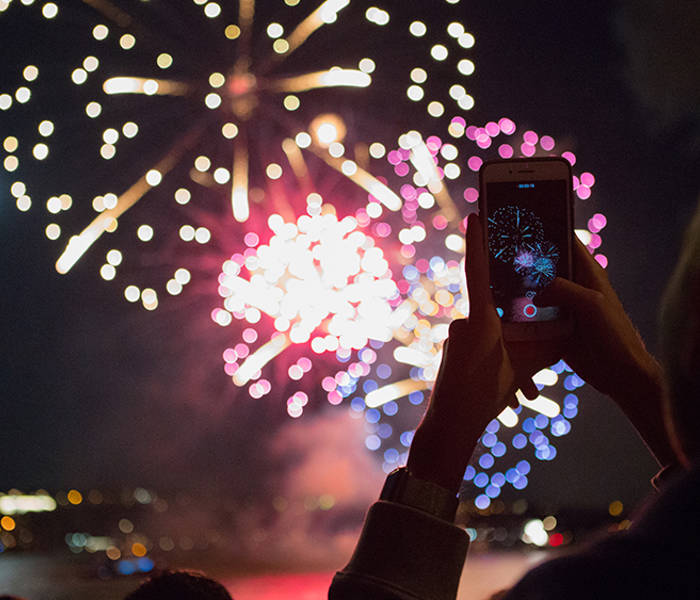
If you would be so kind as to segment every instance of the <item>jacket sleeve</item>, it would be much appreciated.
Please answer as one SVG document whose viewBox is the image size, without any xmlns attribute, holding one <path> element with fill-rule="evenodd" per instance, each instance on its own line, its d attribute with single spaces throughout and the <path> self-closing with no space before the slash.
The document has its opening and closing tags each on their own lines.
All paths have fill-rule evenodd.
<svg viewBox="0 0 700 600">
<path fill-rule="evenodd" d="M 329 593 L 329 600 L 455 600 L 470 538 L 464 530 L 419 510 L 399 504 L 383 501 L 379 501 L 372 505 L 365 520 L 364 527 L 351 560 L 346 567 L 335 575 Z"/>
</svg>

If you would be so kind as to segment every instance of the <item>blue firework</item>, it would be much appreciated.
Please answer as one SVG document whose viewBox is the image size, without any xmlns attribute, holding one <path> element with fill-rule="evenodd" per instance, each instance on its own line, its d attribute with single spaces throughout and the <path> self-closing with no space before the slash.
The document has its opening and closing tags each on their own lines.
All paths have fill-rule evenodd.
<svg viewBox="0 0 700 600">
<path fill-rule="evenodd" d="M 488 239 L 489 251 L 494 258 L 506 263 L 511 263 L 521 251 L 535 247 L 543 241 L 543 227 L 541 221 L 533 212 L 518 206 L 509 205 L 497 209 L 488 219 Z"/>
<path fill-rule="evenodd" d="M 517 253 L 514 258 L 513 263 L 515 270 L 520 273 L 523 273 L 533 268 L 538 258 L 537 252 L 527 247 L 522 247 Z"/>
<path fill-rule="evenodd" d="M 554 243 L 546 242 L 540 242 L 521 248 L 516 254 L 513 260 L 514 269 L 520 274 L 526 277 L 527 283 L 534 287 L 542 288 L 550 283 L 556 276 L 557 272 L 556 267 L 559 257 L 559 249 Z"/>
</svg>

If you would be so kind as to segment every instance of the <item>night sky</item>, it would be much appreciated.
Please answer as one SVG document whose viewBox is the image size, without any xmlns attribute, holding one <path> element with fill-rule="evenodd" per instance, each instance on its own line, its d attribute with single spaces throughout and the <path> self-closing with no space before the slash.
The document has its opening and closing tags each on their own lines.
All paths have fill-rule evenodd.
<svg viewBox="0 0 700 600">
<path fill-rule="evenodd" d="M 239 392 L 221 372 L 219 337 L 196 347 L 197 337 L 213 330 L 204 304 L 193 294 L 152 314 L 134 308 L 97 276 L 100 260 L 85 258 L 66 277 L 56 274 L 57 245 L 44 237 L 39 212 L 19 213 L 7 191 L 13 174 L 0 171 L 0 214 L 3 366 L 0 372 L 0 490 L 45 488 L 133 485 L 180 487 L 246 482 L 246 494 L 254 495 L 275 478 L 274 465 L 260 449 L 279 423 L 283 403 L 270 396 L 256 402 Z M 699 189 L 700 143 L 697 88 L 677 84 L 684 73 L 697 82 L 697 67 L 689 57 L 688 30 L 670 36 L 649 9 L 645 17 L 629 7 L 662 3 L 583 1 L 564 2 L 462 2 L 463 22 L 478 40 L 471 55 L 477 69 L 471 80 L 475 122 L 508 114 L 523 126 L 570 140 L 580 162 L 596 175 L 595 208 L 608 216 L 603 245 L 610 260 L 609 275 L 626 308 L 652 350 L 656 347 L 655 316 L 665 280 L 675 261 L 683 228 L 693 211 Z M 581 394 L 581 411 L 570 434 L 558 441 L 559 458 L 551 464 L 538 464 L 525 494 L 539 502 L 597 504 L 619 498 L 626 502 L 639 499 L 646 491 L 655 465 L 611 401 L 586 388 Z M 395 127 L 395 137 L 412 124 L 396 114 L 384 126 Z M 13 27 L 12 10 L 0 15 L 0 32 Z M 671 23 L 676 16 L 670 10 L 661 14 Z M 691 28 L 694 22 L 688 18 L 677 22 Z M 678 90 L 670 101 L 662 91 Z M 384 93 L 404 94 L 402 86 Z M 382 108 L 373 117 L 381 121 Z"/>
</svg>

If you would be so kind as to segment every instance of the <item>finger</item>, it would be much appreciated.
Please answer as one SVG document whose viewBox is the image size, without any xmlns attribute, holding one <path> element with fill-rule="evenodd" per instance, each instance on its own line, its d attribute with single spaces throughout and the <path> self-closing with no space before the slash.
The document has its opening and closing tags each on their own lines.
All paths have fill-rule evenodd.
<svg viewBox="0 0 700 600">
<path fill-rule="evenodd" d="M 536 306 L 562 306 L 570 309 L 575 312 L 590 310 L 592 304 L 598 301 L 604 295 L 600 291 L 588 288 L 563 278 L 557 277 L 550 286 L 538 293 L 533 300 Z"/>
<path fill-rule="evenodd" d="M 507 399 L 507 406 L 512 409 L 514 410 L 518 408 L 520 404 L 516 395 L 515 394 L 511 394 Z"/>
<path fill-rule="evenodd" d="M 518 341 L 509 340 L 505 342 L 506 349 L 512 362 L 515 366 L 517 372 L 526 376 L 530 376 L 534 373 L 547 366 L 556 363 L 561 356 L 563 343 L 561 339 L 552 339 L 550 340 L 540 340 Z"/>
<path fill-rule="evenodd" d="M 573 258 L 575 277 L 576 281 L 588 287 L 595 283 L 595 271 L 596 267 L 601 268 L 592 256 L 587 248 L 581 241 L 578 236 L 574 236 Z"/>
<path fill-rule="evenodd" d="M 606 271 L 603 268 L 595 259 L 586 246 L 575 235 L 575 242 L 573 250 L 574 272 L 574 277 L 576 282 L 588 288 L 596 290 L 606 295 L 610 292 L 614 294 L 608 280 Z"/>
<path fill-rule="evenodd" d="M 469 328 L 469 322 L 465 319 L 455 319 L 449 324 L 448 331 L 448 337 L 445 341 L 443 348 L 447 345 L 448 340 L 452 339 L 458 341 L 463 339 L 468 336 Z"/>
<path fill-rule="evenodd" d="M 443 342 L 441 359 L 436 378 L 435 383 L 435 389 L 439 388 L 442 383 L 445 374 L 448 352 L 449 337 Z"/>
<path fill-rule="evenodd" d="M 467 281 L 467 287 L 470 305 L 470 313 L 472 309 L 480 310 L 491 304 L 492 300 L 489 285 L 489 271 L 488 260 L 485 248 L 482 224 L 476 214 L 471 214 L 468 219 L 466 238 L 465 272 Z"/>
<path fill-rule="evenodd" d="M 523 380 L 518 382 L 521 391 L 527 399 L 532 400 L 536 399 L 539 395 L 539 390 L 534 382 L 530 378 L 526 378 Z"/>
</svg>

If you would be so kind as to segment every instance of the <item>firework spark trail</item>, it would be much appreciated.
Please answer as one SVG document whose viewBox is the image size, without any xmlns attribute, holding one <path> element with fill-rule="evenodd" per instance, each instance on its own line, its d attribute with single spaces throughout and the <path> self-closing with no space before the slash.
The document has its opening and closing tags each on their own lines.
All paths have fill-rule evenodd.
<svg viewBox="0 0 700 600">
<path fill-rule="evenodd" d="M 259 100 L 267 96 L 285 97 L 285 110 L 296 110 L 299 101 L 296 95 L 325 88 L 365 88 L 373 81 L 369 73 L 359 69 L 335 67 L 292 75 L 279 74 L 279 67 L 293 53 L 311 40 L 317 30 L 338 20 L 341 11 L 349 5 L 348 0 L 327 0 L 300 21 L 285 39 L 280 23 L 271 23 L 266 33 L 273 39 L 272 60 L 265 61 L 253 73 L 253 20 L 256 14 L 256 3 L 252 0 L 238 2 L 238 24 L 226 26 L 222 37 L 230 41 L 238 39 L 227 74 L 216 72 L 208 77 L 209 91 L 203 90 L 201 80 L 203 73 L 199 72 L 183 78 L 181 69 L 176 77 L 145 76 L 122 73 L 103 79 L 101 87 L 106 97 L 128 96 L 173 97 L 200 104 L 205 114 L 217 114 L 215 122 L 228 142 L 232 170 L 214 177 L 219 185 L 229 182 L 232 211 L 237 222 L 246 222 L 250 216 L 249 188 L 251 183 L 250 127 L 257 127 L 258 113 Z M 118 206 L 107 208 L 67 244 L 57 266 L 59 273 L 67 273 L 108 227 L 154 187 L 142 177 L 119 196 Z M 118 40 L 122 51 L 131 52 L 139 40 L 146 40 L 146 45 L 168 47 L 167 34 L 155 25 L 129 13 L 108 0 L 84 0 L 83 4 L 124 32 Z M 177 141 L 170 151 L 164 151 L 165 158 L 144 171 L 161 173 L 159 183 L 173 172 L 178 163 L 169 159 L 184 157 Z M 82 85 L 103 65 L 95 56 L 87 56 L 83 66 L 74 70 L 72 77 L 74 85 Z M 101 154 L 103 159 L 110 160 L 115 156 L 118 133 L 112 135 L 113 128 L 107 128 Z M 156 63 L 160 70 L 169 70 L 175 61 L 169 52 L 159 52 Z M 97 24 L 91 34 L 96 41 L 103 42 L 112 33 L 105 24 Z M 104 109 L 101 103 L 93 101 L 86 106 L 87 117 L 93 119 L 99 118 Z M 188 149 L 201 144 L 205 134 L 212 134 L 211 125 L 199 129 L 199 138 L 192 139 L 187 133 Z M 217 3 L 210 3 L 202 9 L 208 19 L 217 19 L 223 11 Z M 48 22 L 62 18 L 59 8 L 49 9 L 45 7 L 43 11 Z M 18 160 L 11 156 L 4 165 L 15 171 Z M 51 230 L 52 240 L 61 235 L 60 228 L 55 224 Z M 42 148 L 34 154 L 42 160 L 49 151 Z M 368 174 L 359 173 L 358 177 L 373 185 Z M 267 74 L 273 66 L 278 74 L 270 78 Z M 30 201 L 25 199 L 20 204 L 26 211 Z M 13 102 L 6 106 L 4 97 L 1 109 L 8 110 Z M 24 102 L 24 95 L 18 95 L 18 101 Z"/>
<path fill-rule="evenodd" d="M 114 120 L 111 98 L 139 96 L 155 107 L 157 98 L 182 100 L 198 105 L 209 123 L 191 147 L 201 146 L 204 138 L 219 137 L 228 145 L 229 165 L 214 169 L 214 161 L 205 155 L 197 157 L 189 179 L 206 187 L 229 185 L 232 210 L 237 222 L 246 222 L 251 216 L 250 186 L 260 185 L 250 163 L 258 158 L 251 154 L 251 125 L 265 118 L 282 125 L 284 120 L 262 108 L 260 101 L 272 95 L 284 97 L 284 107 L 291 115 L 299 106 L 298 93 L 331 87 L 369 87 L 377 64 L 370 57 L 359 60 L 359 68 L 336 67 L 286 75 L 278 67 L 313 38 L 316 31 L 349 18 L 356 20 L 361 14 L 366 25 L 391 34 L 397 31 L 389 12 L 372 6 L 366 10 L 345 0 L 325 0 L 285 32 L 282 25 L 272 20 L 267 28 L 267 36 L 273 40 L 271 59 L 252 65 L 253 41 L 259 58 L 259 40 L 253 38 L 253 21 L 269 18 L 253 0 L 238 2 L 237 25 L 217 26 L 217 35 L 233 44 L 227 68 L 209 74 L 188 55 L 181 65 L 173 50 L 177 34 L 156 20 L 156 8 L 142 7 L 131 14 L 110 0 L 83 0 L 84 12 L 77 7 L 61 9 L 51 3 L 41 9 L 48 25 L 62 22 L 64 10 L 72 28 L 83 22 L 97 49 L 112 40 L 117 43 L 116 53 L 89 55 L 70 74 L 76 89 L 97 91 L 91 82 L 99 83 L 104 99 L 89 101 L 84 108 L 89 120 Z M 133 198 L 156 192 L 140 176 L 137 182 L 125 185 L 126 192 L 97 194 L 91 203 L 98 214 L 66 247 L 56 265 L 60 273 L 68 272 L 106 229 L 111 232 L 134 204 Z M 327 152 L 327 145 L 313 138 L 311 144 L 299 145 L 299 149 L 308 148 L 323 159 L 331 168 L 348 177 L 392 210 L 401 209 L 402 199 L 365 168 L 369 155 L 360 164 L 340 154 Z M 107 127 L 102 133 L 101 160 L 113 161 L 127 142 L 137 136 L 146 136 L 146 125 L 128 121 L 120 126 Z M 144 170 L 163 189 L 171 186 L 184 166 L 157 162 Z M 446 29 L 457 50 L 473 46 L 473 36 L 453 22 Z M 229 9 L 213 1 L 201 7 L 205 22 L 221 23 Z M 426 47 L 420 43 L 425 34 L 425 25 L 416 19 L 405 33 L 415 41 L 410 50 L 418 56 Z M 447 189 L 434 177 L 436 197 L 450 219 L 455 214 Z M 21 210 L 30 210 L 30 189 L 20 181 L 12 189 Z M 135 69 L 133 60 L 122 60 L 117 56 L 138 56 L 144 71 L 153 71 L 151 52 L 156 54 L 157 74 L 127 74 Z M 183 239 L 205 243 L 210 235 L 199 227 L 194 237 L 188 224 L 179 230 Z M 289 140 L 284 154 L 297 157 L 291 168 L 303 179 L 304 165 L 297 150 L 289 150 Z M 59 240 L 68 228 L 51 222 L 45 232 L 53 240 Z M 184 185 L 176 190 L 175 201 L 184 207 L 193 195 Z M 47 142 L 35 145 L 35 158 L 40 164 L 50 152 Z M 19 159 L 9 149 L 4 164 L 9 171 L 16 171 Z M 108 279 L 114 278 L 118 264 L 106 263 L 100 273 Z M 29 89 L 19 88 L 15 105 L 26 102 L 30 95 Z M 138 236 L 141 242 L 154 238 L 150 224 Z M 2 93 L 0 108 L 7 111 L 12 105 L 12 98 Z M 457 66 L 459 78 L 470 73 L 464 58 Z M 62 211 L 74 204 L 71 196 L 62 194 Z M 25 68 L 28 82 L 36 79 L 35 66 Z M 430 116 L 439 102 L 426 102 L 424 109 Z M 395 15 L 408 9 L 400 2 L 390 9 Z M 441 54 L 433 46 L 430 51 L 438 67 Z M 161 156 L 177 153 L 177 141 L 170 151 L 164 150 Z M 313 182 L 307 178 L 302 184 L 313 192 Z M 130 302 L 134 296 L 132 284 L 125 295 Z M 100 80 L 99 70 L 108 70 L 110 76 Z M 444 6 L 446 24 L 453 9 Z M 8 137 L 5 148 L 12 148 L 13 135 Z M 196 45 L 200 41 L 190 34 L 189 39 Z M 19 7 L 13 14 L 32 9 Z M 342 135 L 333 146 L 342 146 Z M 104 18 L 110 27 L 93 17 Z M 299 136 L 286 138 L 297 143 Z M 0 7 L 4 13 L 9 3 Z M 160 76 L 167 71 L 172 77 Z M 46 124 L 53 130 L 53 121 Z"/>
<path fill-rule="evenodd" d="M 128 189 L 118 197 L 116 206 L 101 213 L 77 236 L 72 237 L 56 263 L 56 270 L 62 274 L 67 273 L 98 238 L 112 227 L 120 216 L 140 200 L 147 192 L 160 183 L 163 177 L 175 167 L 182 156 L 200 136 L 202 127 L 198 125 L 185 134 L 163 159 L 158 162 L 141 177 Z"/>
</svg>

